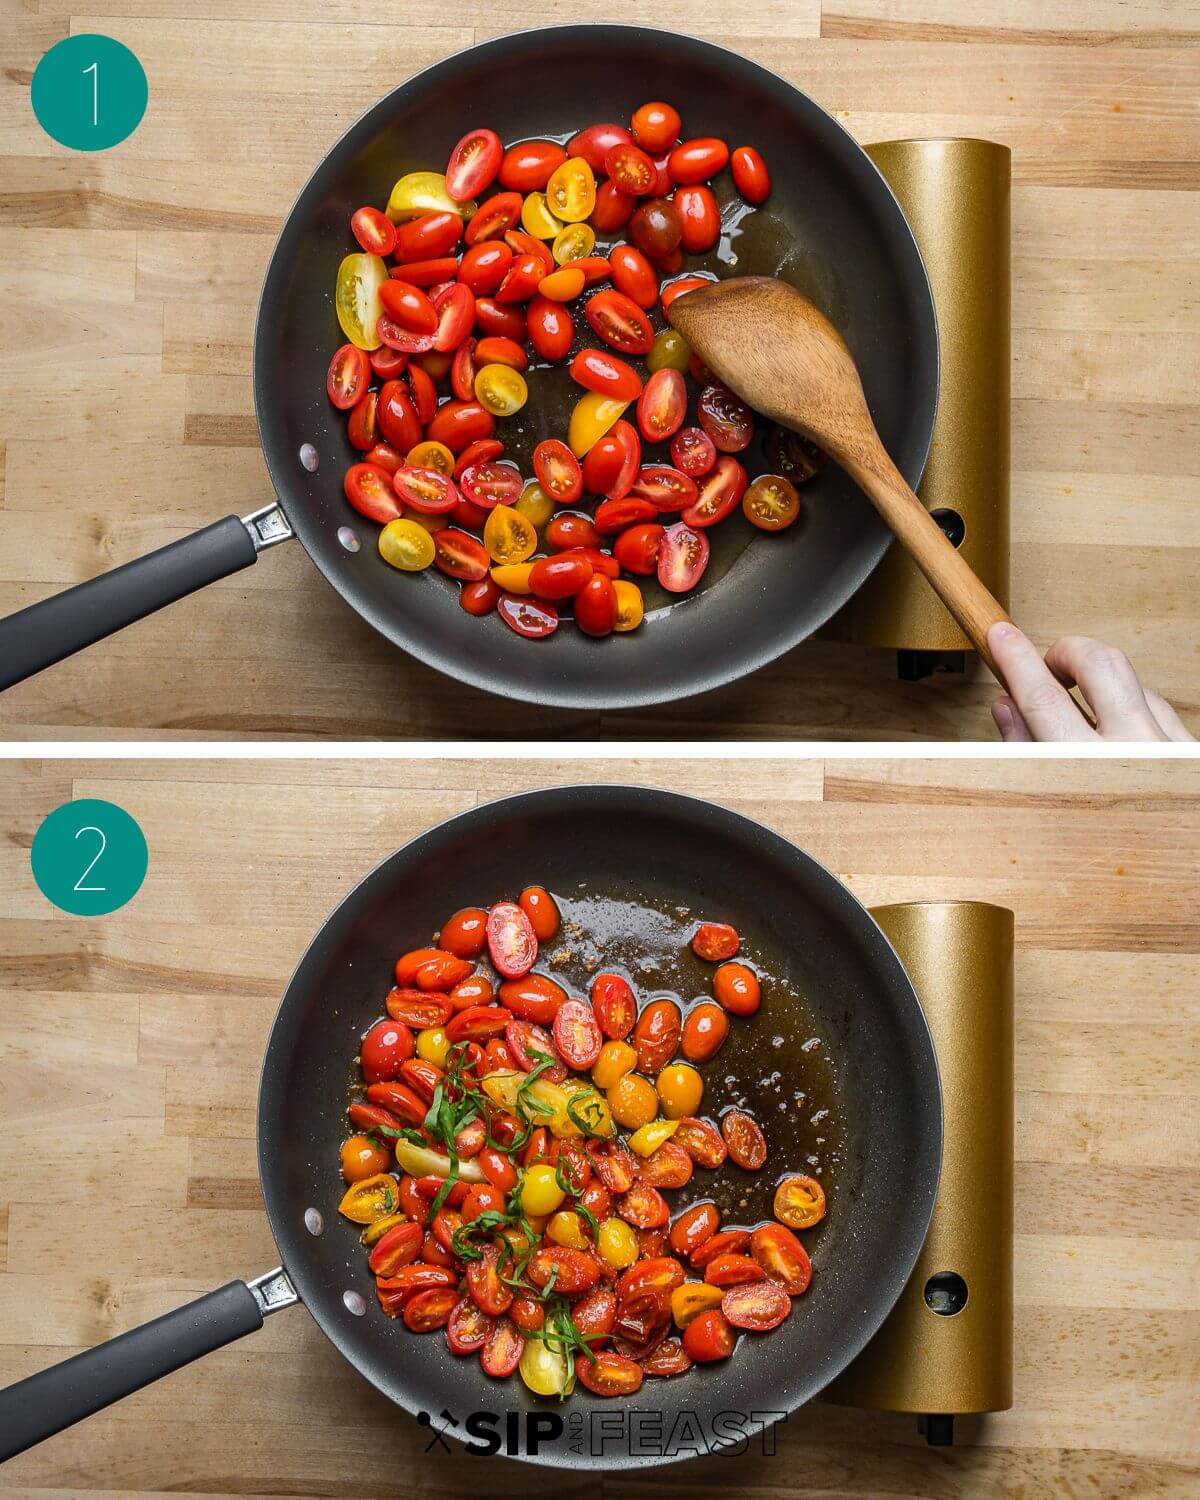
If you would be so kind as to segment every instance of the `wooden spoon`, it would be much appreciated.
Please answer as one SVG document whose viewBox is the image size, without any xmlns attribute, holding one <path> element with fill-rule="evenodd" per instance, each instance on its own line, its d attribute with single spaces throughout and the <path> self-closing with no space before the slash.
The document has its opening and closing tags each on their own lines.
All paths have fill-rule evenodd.
<svg viewBox="0 0 1200 1500">
<path fill-rule="evenodd" d="M 873 424 L 855 362 L 837 330 L 805 296 L 784 282 L 766 276 L 724 280 L 674 299 L 666 316 L 700 359 L 730 388 L 758 412 L 810 439 L 837 461 L 860 486 L 929 581 L 997 679 L 1003 682 L 987 644 L 987 629 L 1010 618 L 953 545 L 892 463 Z"/>
</svg>

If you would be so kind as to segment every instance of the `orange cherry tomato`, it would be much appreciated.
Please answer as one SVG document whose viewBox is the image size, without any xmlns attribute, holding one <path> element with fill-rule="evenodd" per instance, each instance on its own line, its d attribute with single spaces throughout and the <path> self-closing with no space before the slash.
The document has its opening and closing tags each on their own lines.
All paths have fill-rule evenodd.
<svg viewBox="0 0 1200 1500">
<path fill-rule="evenodd" d="M 759 1170 L 765 1162 L 767 1154 L 766 1142 L 761 1129 L 753 1118 L 742 1110 L 726 1110 L 721 1119 L 721 1131 L 729 1151 L 730 1160 L 745 1170 Z"/>
<path fill-rule="evenodd" d="M 497 1319 L 493 1322 L 480 1353 L 481 1368 L 492 1378 L 506 1378 L 514 1373 L 519 1365 L 526 1341 L 511 1319 L 506 1316 Z"/>
<path fill-rule="evenodd" d="M 798 1174 L 784 1179 L 777 1187 L 774 1198 L 773 1209 L 776 1219 L 791 1229 L 807 1229 L 818 1223 L 825 1216 L 826 1204 L 824 1189 L 818 1180 L 810 1176 Z"/>
<path fill-rule="evenodd" d="M 719 1309 L 712 1309 L 700 1313 L 688 1323 L 682 1334 L 682 1345 L 689 1357 L 697 1363 L 712 1362 L 727 1358 L 733 1352 L 735 1337 L 732 1329 Z"/>
<path fill-rule="evenodd" d="M 702 959 L 712 962 L 717 962 L 733 958 L 740 950 L 740 938 L 735 928 L 728 924 L 705 922 L 700 925 L 690 941 L 693 951 Z"/>
<path fill-rule="evenodd" d="M 387 1172 L 391 1164 L 391 1154 L 388 1149 L 366 1134 L 356 1134 L 346 1139 L 341 1146 L 341 1166 L 344 1179 L 348 1183 L 354 1183 Z"/>
<path fill-rule="evenodd" d="M 631 127 L 634 138 L 640 146 L 656 155 L 674 144 L 678 138 L 681 122 L 681 118 L 677 110 L 669 104 L 659 101 L 651 101 L 639 107 L 632 116 Z"/>
<path fill-rule="evenodd" d="M 441 929 L 438 941 L 442 949 L 458 957 L 466 959 L 478 957 L 486 945 L 486 925 L 488 913 L 481 908 L 463 908 L 448 919 Z"/>
<path fill-rule="evenodd" d="M 779 1283 L 790 1296 L 801 1296 L 810 1283 L 812 1275 L 811 1261 L 803 1246 L 791 1230 L 779 1224 L 768 1224 L 755 1230 L 751 1236 L 750 1253 L 771 1281 Z"/>
<path fill-rule="evenodd" d="M 749 486 L 742 499 L 742 509 L 747 519 L 761 530 L 772 532 L 782 530 L 794 523 L 799 516 L 800 502 L 799 494 L 793 482 L 780 475 L 767 474 L 758 476 Z"/>
<path fill-rule="evenodd" d="M 489 1005 L 495 997 L 492 982 L 484 975 L 475 974 L 454 986 L 449 993 L 448 998 L 454 1010 L 461 1010 L 472 1006 Z"/>
<path fill-rule="evenodd" d="M 568 264 L 541 278 L 537 285 L 538 294 L 551 300 L 562 303 L 572 301 L 581 294 L 585 286 L 585 276 L 583 271 L 576 266 Z"/>
<path fill-rule="evenodd" d="M 525 887 L 518 898 L 518 904 L 527 916 L 539 943 L 551 940 L 559 931 L 560 917 L 557 905 L 549 891 L 540 886 Z"/>
<path fill-rule="evenodd" d="M 729 1288 L 722 1297 L 721 1312 L 733 1327 L 758 1332 L 765 1332 L 779 1326 L 791 1313 L 791 1300 L 784 1288 L 771 1280 L 764 1279 L 753 1283 L 740 1283 Z"/>
<path fill-rule="evenodd" d="M 681 1041 L 681 1049 L 685 1057 L 691 1062 L 704 1062 L 712 1058 L 723 1044 L 728 1033 L 729 1023 L 725 1011 L 719 1005 L 708 1002 L 703 1002 L 689 1011 L 683 1025 Z"/>
<path fill-rule="evenodd" d="M 717 969 L 713 982 L 714 995 L 722 1007 L 731 1014 L 742 1016 L 752 1015 L 758 1010 L 761 1002 L 761 989 L 759 979 L 748 966 L 742 963 L 726 962 Z"/>
<path fill-rule="evenodd" d="M 753 147 L 744 146 L 733 149 L 730 159 L 730 167 L 735 187 L 745 200 L 754 205 L 762 204 L 770 194 L 771 184 L 769 172 L 761 154 Z"/>
<path fill-rule="evenodd" d="M 693 184 L 703 182 L 718 174 L 729 161 L 729 149 L 723 141 L 714 137 L 697 137 L 681 143 L 670 152 L 667 163 L 668 170 L 673 181 L 678 184 Z"/>
</svg>

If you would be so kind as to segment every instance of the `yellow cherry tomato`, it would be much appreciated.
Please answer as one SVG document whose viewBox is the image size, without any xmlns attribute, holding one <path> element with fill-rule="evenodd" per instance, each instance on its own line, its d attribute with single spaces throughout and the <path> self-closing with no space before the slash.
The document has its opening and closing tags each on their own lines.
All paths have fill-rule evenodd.
<svg viewBox="0 0 1200 1500">
<path fill-rule="evenodd" d="M 557 264 L 562 265 L 591 256 L 595 248 L 596 236 L 591 226 L 584 223 L 572 223 L 563 227 L 557 235 L 552 246 L 552 254 Z"/>
<path fill-rule="evenodd" d="M 451 1044 L 443 1027 L 431 1027 L 419 1031 L 416 1038 L 416 1052 L 421 1058 L 440 1067 L 444 1067 Z"/>
<path fill-rule="evenodd" d="M 597 1247 L 602 1258 L 614 1269 L 622 1269 L 634 1263 L 639 1256 L 639 1244 L 636 1231 L 622 1219 L 612 1216 L 601 1223 L 598 1236 Z"/>
<path fill-rule="evenodd" d="M 545 1397 L 556 1396 L 561 1399 L 572 1394 L 576 1379 L 574 1365 L 565 1344 L 560 1341 L 529 1337 L 525 1341 L 518 1368 L 523 1383 L 535 1394 Z"/>
<path fill-rule="evenodd" d="M 658 1097 L 652 1084 L 645 1078 L 635 1073 L 629 1073 L 620 1078 L 607 1092 L 607 1100 L 613 1117 L 619 1125 L 631 1130 L 636 1130 L 654 1119 L 658 1112 Z"/>
<path fill-rule="evenodd" d="M 431 565 L 435 555 L 435 545 L 429 531 L 409 517 L 389 521 L 379 535 L 378 545 L 381 556 L 392 566 L 404 571 L 420 571 Z"/>
<path fill-rule="evenodd" d="M 578 297 L 584 288 L 585 280 L 583 271 L 573 266 L 563 266 L 543 277 L 538 286 L 539 294 L 557 302 L 568 302 Z"/>
<path fill-rule="evenodd" d="M 568 443 L 576 458 L 582 458 L 607 431 L 619 420 L 629 403 L 588 390 L 576 404 L 570 415 L 568 430 Z"/>
<path fill-rule="evenodd" d="M 484 366 L 476 373 L 474 384 L 475 395 L 481 405 L 494 416 L 511 416 L 521 409 L 528 398 L 527 384 L 522 374 L 510 366 L 493 363 Z"/>
<path fill-rule="evenodd" d="M 532 593 L 530 580 L 533 564 L 529 562 L 515 564 L 506 564 L 493 566 L 490 571 L 493 581 L 506 592 L 521 595 L 528 595 Z"/>
<path fill-rule="evenodd" d="M 606 1099 L 590 1084 L 581 1079 L 568 1078 L 561 1087 L 567 1096 L 566 1114 L 568 1120 L 580 1134 L 592 1137 L 608 1137 L 616 1134 L 613 1119 Z"/>
<path fill-rule="evenodd" d="M 528 519 L 539 530 L 547 524 L 552 517 L 555 509 L 554 503 L 536 480 L 530 480 L 525 486 L 514 508 Z"/>
<path fill-rule="evenodd" d="M 680 1125 L 678 1119 L 657 1119 L 636 1129 L 629 1138 L 629 1148 L 642 1157 L 648 1157 L 673 1135 Z"/>
<path fill-rule="evenodd" d="M 449 477 L 453 475 L 456 461 L 454 455 L 446 445 L 435 441 L 423 441 L 410 450 L 406 457 L 405 463 L 409 467 L 429 469 Z"/>
<path fill-rule="evenodd" d="M 588 218 L 595 207 L 596 187 L 593 170 L 582 157 L 569 157 L 554 172 L 547 183 L 545 198 L 550 212 L 562 222 L 578 222 Z"/>
<path fill-rule="evenodd" d="M 598 1088 L 608 1090 L 636 1066 L 637 1055 L 635 1048 L 623 1041 L 611 1040 L 603 1044 L 597 1060 L 592 1069 L 592 1078 Z"/>
<path fill-rule="evenodd" d="M 701 1313 L 719 1306 L 724 1294 L 723 1288 L 700 1282 L 686 1282 L 671 1291 L 671 1304 L 672 1316 L 677 1326 L 682 1330 Z"/>
<path fill-rule="evenodd" d="M 381 341 L 376 332 L 376 324 L 383 310 L 378 288 L 388 279 L 387 267 L 380 257 L 364 253 L 346 255 L 339 265 L 335 289 L 335 308 L 339 323 L 347 339 L 359 349 L 372 350 L 380 347 Z"/>
<path fill-rule="evenodd" d="M 672 328 L 661 332 L 656 336 L 651 350 L 646 357 L 647 368 L 653 373 L 661 369 L 673 369 L 687 373 L 691 355 L 691 350 L 681 334 Z"/>
<path fill-rule="evenodd" d="M 407 1221 L 407 1215 L 401 1211 L 380 1218 L 365 1226 L 360 1233 L 360 1241 L 364 1247 L 370 1248 L 392 1228 L 399 1224 Z"/>
<path fill-rule="evenodd" d="M 553 240 L 557 237 L 563 226 L 548 208 L 543 192 L 535 191 L 528 194 L 523 201 L 521 213 L 521 223 L 526 232 L 538 239 Z"/>
<path fill-rule="evenodd" d="M 615 632 L 626 632 L 634 630 L 641 624 L 644 616 L 644 601 L 639 587 L 630 581 L 618 579 L 613 582 L 617 611 L 613 627 Z"/>
<path fill-rule="evenodd" d="M 571 1210 L 559 1210 L 550 1217 L 546 1227 L 546 1237 L 556 1244 L 569 1248 L 580 1250 L 591 1250 L 591 1244 L 584 1234 L 582 1220 L 579 1214 Z"/>
<path fill-rule="evenodd" d="M 394 223 L 401 223 L 432 212 L 454 212 L 467 221 L 475 214 L 477 204 L 472 200 L 461 202 L 454 200 L 448 193 L 444 174 L 432 171 L 417 171 L 401 177 L 394 185 L 386 209 L 386 215 Z"/>
<path fill-rule="evenodd" d="M 685 1063 L 676 1063 L 663 1068 L 657 1076 L 656 1086 L 664 1114 L 671 1123 L 697 1113 L 703 1094 L 703 1079 L 695 1068 Z"/>
<path fill-rule="evenodd" d="M 394 1213 L 399 1206 L 399 1185 L 395 1178 L 385 1173 L 381 1173 L 352 1184 L 339 1204 L 339 1213 L 356 1223 L 367 1224 Z"/>
<path fill-rule="evenodd" d="M 537 548 L 537 532 L 529 519 L 512 507 L 499 503 L 488 514 L 483 533 L 483 545 L 494 563 L 502 564 L 521 563 L 529 559 Z"/>
<path fill-rule="evenodd" d="M 556 1168 L 546 1164 L 535 1164 L 526 1170 L 521 1188 L 521 1205 L 527 1215 L 550 1214 L 559 1208 L 566 1195 L 557 1182 Z"/>
</svg>

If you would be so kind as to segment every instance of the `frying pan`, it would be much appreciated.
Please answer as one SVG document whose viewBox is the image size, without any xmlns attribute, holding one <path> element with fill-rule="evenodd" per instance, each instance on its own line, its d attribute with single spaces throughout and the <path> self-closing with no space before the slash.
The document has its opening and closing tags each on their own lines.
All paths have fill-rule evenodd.
<svg viewBox="0 0 1200 1500">
<path fill-rule="evenodd" d="M 300 1299 L 347 1360 L 393 1402 L 410 1413 L 551 1412 L 582 1423 L 626 1408 L 578 1388 L 563 1406 L 539 1401 L 518 1382 L 489 1381 L 475 1359 L 453 1357 L 441 1336 L 417 1337 L 381 1314 L 356 1228 L 339 1218 L 338 1147 L 346 1132 L 347 1083 L 360 1036 L 380 1013 L 398 950 L 425 941 L 450 911 L 542 881 L 565 901 L 582 893 L 605 898 L 612 948 L 632 956 L 628 912 L 637 901 L 689 924 L 703 914 L 732 919 L 773 978 L 757 1022 L 737 1025 L 720 1056 L 720 1074 L 743 1065 L 748 1080 L 769 1065 L 789 1088 L 811 1066 L 813 1033 L 837 1074 L 833 1129 L 840 1133 L 829 1214 L 807 1243 L 816 1268 L 812 1285 L 787 1322 L 764 1339 L 747 1337 L 731 1361 L 644 1384 L 635 1405 L 662 1408 L 664 1432 L 678 1412 L 692 1412 L 710 1442 L 723 1413 L 755 1414 L 742 1430 L 749 1436 L 811 1398 L 839 1373 L 879 1327 L 907 1281 L 927 1232 L 940 1168 L 942 1112 L 937 1066 L 925 1018 L 900 961 L 868 913 L 836 878 L 790 843 L 754 821 L 688 797 L 639 787 L 577 786 L 521 794 L 462 813 L 414 840 L 377 867 L 332 913 L 304 955 L 286 990 L 267 1044 L 258 1104 L 259 1167 L 266 1208 L 283 1267 L 247 1284 L 242 1280 L 0 1392 L 0 1459 L 12 1455 L 210 1350 L 260 1327 L 265 1315 Z M 549 1465 L 614 1468 L 670 1461 L 676 1453 L 572 1452 L 565 1441 L 534 1449 L 522 1424 L 514 1455 Z M 750 1082 L 747 1091 L 762 1120 L 775 1162 L 796 1166 L 798 1125 L 780 1135 L 773 1095 Z M 750 1177 L 729 1167 L 707 1177 L 739 1177 L 738 1194 Z"/>
<path fill-rule="evenodd" d="M 920 253 L 888 185 L 848 132 L 804 94 L 757 64 L 707 42 L 639 26 L 563 26 L 490 40 L 419 73 L 376 104 L 336 143 L 298 197 L 278 240 L 263 287 L 254 346 L 254 394 L 261 440 L 277 500 L 242 518 L 231 515 L 150 555 L 26 609 L 0 624 L 0 689 L 14 683 L 210 582 L 246 567 L 268 546 L 297 535 L 326 579 L 361 616 L 396 645 L 457 680 L 531 703 L 606 710 L 687 697 L 751 672 L 809 636 L 852 595 L 883 556 L 891 535 L 849 479 L 831 466 L 808 491 L 804 521 L 779 537 L 762 537 L 739 515 L 715 530 L 713 560 L 699 590 L 682 601 L 650 588 L 647 626 L 632 635 L 597 642 L 570 627 L 539 643 L 518 638 L 494 615 L 481 623 L 458 608 L 458 586 L 435 571 L 401 577 L 377 555 L 376 527 L 353 512 L 342 495 L 342 474 L 358 456 L 324 393 L 327 360 L 342 340 L 331 305 L 336 268 L 349 248 L 348 217 L 360 204 L 382 202 L 401 173 L 443 165 L 455 140 L 471 125 L 491 124 L 508 140 L 569 133 L 594 119 L 625 119 L 647 97 L 672 100 L 691 131 L 760 144 L 774 174 L 773 196 L 731 240 L 739 272 L 779 272 L 815 300 L 842 330 L 855 356 L 878 429 L 907 481 L 917 484 L 927 455 L 936 404 L 938 359 L 935 312 Z M 529 453 L 541 438 L 565 434 L 571 384 L 561 372 L 534 372 L 525 412 L 501 426 L 510 454 L 530 474 Z M 729 224 L 734 210 L 727 174 L 718 183 Z M 757 472 L 767 468 L 760 444 L 746 455 Z"/>
</svg>

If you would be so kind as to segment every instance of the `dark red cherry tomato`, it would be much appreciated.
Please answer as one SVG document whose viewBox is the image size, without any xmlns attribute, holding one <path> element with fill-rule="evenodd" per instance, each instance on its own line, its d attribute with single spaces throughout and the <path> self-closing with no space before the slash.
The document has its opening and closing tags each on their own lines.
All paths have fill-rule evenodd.
<svg viewBox="0 0 1200 1500">
<path fill-rule="evenodd" d="M 641 460 L 641 442 L 636 430 L 628 421 L 621 419 L 593 447 L 584 459 L 583 470 L 585 488 L 589 493 L 604 495 L 614 499 L 621 498 L 627 494 L 637 475 Z"/>
<path fill-rule="evenodd" d="M 503 240 L 489 240 L 468 248 L 457 267 L 457 278 L 469 287 L 475 296 L 492 294 L 500 284 L 513 258 L 513 252 Z"/>
<path fill-rule="evenodd" d="M 359 463 L 351 466 L 346 472 L 343 483 L 346 498 L 355 510 L 372 520 L 382 524 L 400 517 L 401 509 L 393 489 L 390 475 L 383 469 L 371 463 Z"/>
<path fill-rule="evenodd" d="M 454 250 L 463 234 L 463 220 L 459 214 L 446 210 L 424 214 L 399 226 L 396 232 L 395 254 L 398 260 L 419 262 L 446 257 Z M 403 279 L 410 279 L 402 273 Z"/>
<path fill-rule="evenodd" d="M 556 505 L 565 506 L 575 503 L 583 493 L 583 480 L 579 462 L 566 444 L 556 439 L 547 439 L 538 444 L 533 453 L 534 470 L 538 483 Z"/>
<path fill-rule="evenodd" d="M 567 156 L 583 157 L 597 175 L 605 174 L 605 162 L 608 152 L 614 147 L 621 144 L 634 144 L 633 137 L 625 127 L 610 123 L 598 123 L 584 129 L 571 138 L 567 146 Z"/>
<path fill-rule="evenodd" d="M 710 555 L 710 547 L 706 536 L 681 521 L 665 529 L 661 544 L 657 574 L 660 585 L 671 593 L 686 593 L 696 585 L 707 567 Z"/>
<path fill-rule="evenodd" d="M 426 438 L 442 443 L 454 453 L 460 453 L 468 444 L 491 437 L 494 430 L 495 420 L 488 411 L 476 402 L 454 400 L 443 404 L 426 430 Z"/>
<path fill-rule="evenodd" d="M 655 574 L 664 528 L 661 524 L 647 522 L 632 526 L 616 537 L 613 548 L 617 560 L 626 571 L 639 575 L 646 576 Z"/>
<path fill-rule="evenodd" d="M 456 486 L 447 476 L 436 470 L 405 465 L 398 469 L 392 477 L 393 488 L 404 504 L 421 513 L 429 515 L 445 514 L 455 509 L 458 497 Z"/>
<path fill-rule="evenodd" d="M 658 443 L 668 441 L 678 430 L 686 414 L 687 392 L 683 375 L 676 369 L 663 368 L 651 375 L 638 401 L 637 420 L 642 436 L 647 442 Z"/>
<path fill-rule="evenodd" d="M 745 200 L 754 205 L 762 204 L 769 195 L 771 188 L 770 176 L 765 161 L 759 152 L 753 147 L 743 146 L 733 149 L 730 160 L 730 167 L 735 187 Z"/>
<path fill-rule="evenodd" d="M 446 188 L 451 197 L 460 203 L 475 198 L 490 186 L 499 171 L 504 154 L 501 139 L 492 129 L 476 128 L 463 136 L 452 150 L 445 172 Z"/>
<path fill-rule="evenodd" d="M 679 246 L 682 236 L 682 222 L 678 211 L 670 200 L 665 198 L 653 198 L 640 205 L 629 221 L 629 235 L 635 245 L 649 256 L 656 257 L 668 255 Z"/>
<path fill-rule="evenodd" d="M 630 495 L 619 499 L 604 499 L 597 508 L 594 515 L 594 525 L 601 536 L 614 535 L 633 525 L 651 520 L 658 514 L 655 505 L 649 500 Z"/>
<path fill-rule="evenodd" d="M 578 513 L 566 512 L 554 516 L 547 525 L 545 535 L 546 544 L 555 551 L 560 552 L 579 547 L 598 547 L 600 538 L 590 517 Z"/>
<path fill-rule="evenodd" d="M 570 364 L 570 374 L 576 382 L 591 391 L 622 401 L 636 400 L 642 392 L 642 380 L 632 367 L 606 350 L 586 348 L 578 352 Z"/>
<path fill-rule="evenodd" d="M 702 529 L 716 525 L 727 517 L 740 504 L 748 483 L 748 476 L 744 467 L 732 455 L 724 454 L 718 461 L 711 473 L 701 480 L 698 496 L 682 513 L 681 520 L 693 527 Z"/>
<path fill-rule="evenodd" d="M 464 239 L 469 246 L 491 239 L 499 238 L 519 222 L 522 204 L 522 195 L 517 192 L 502 192 L 486 200 L 467 224 Z"/>
<path fill-rule="evenodd" d="M 745 402 L 726 387 L 716 384 L 705 387 L 700 393 L 697 406 L 699 422 L 718 450 L 725 453 L 738 452 L 748 447 L 753 437 L 754 419 L 752 411 Z"/>
<path fill-rule="evenodd" d="M 595 573 L 575 599 L 575 620 L 578 627 L 591 636 L 599 637 L 610 634 L 616 621 L 617 601 L 612 581 L 604 573 Z"/>
<path fill-rule="evenodd" d="M 366 206 L 355 211 L 351 218 L 351 229 L 355 238 L 365 252 L 382 257 L 390 256 L 395 248 L 396 230 L 384 214 L 374 207 Z"/>
<path fill-rule="evenodd" d="M 680 471 L 692 478 L 699 478 L 710 472 L 717 460 L 717 450 L 711 439 L 701 428 L 689 426 L 681 429 L 671 441 L 670 453 L 672 462 Z"/>
<path fill-rule="evenodd" d="M 529 583 L 532 592 L 540 598 L 558 601 L 575 596 L 589 582 L 594 572 L 591 564 L 585 557 L 561 553 L 557 555 L 539 559 L 534 563 L 530 572 Z"/>
<path fill-rule="evenodd" d="M 561 360 L 569 352 L 574 336 L 574 324 L 568 308 L 563 304 L 542 296 L 535 296 L 529 304 L 527 315 L 528 337 L 536 352 L 545 359 L 553 361 Z"/>
<path fill-rule="evenodd" d="M 529 639 L 541 639 L 553 634 L 558 625 L 558 614 L 553 604 L 540 602 L 532 598 L 502 593 L 496 607 L 501 619 L 517 634 Z"/>
<path fill-rule="evenodd" d="M 677 110 L 669 104 L 659 101 L 651 101 L 641 106 L 634 112 L 631 123 L 633 135 L 638 144 L 646 150 L 656 155 L 676 143 L 681 125 L 681 118 Z"/>
<path fill-rule="evenodd" d="M 435 554 L 434 563 L 439 570 L 448 576 L 467 582 L 475 582 L 489 575 L 490 558 L 480 542 L 469 534 L 452 528 L 447 528 L 434 533 Z"/>
<path fill-rule="evenodd" d="M 512 145 L 504 154 L 499 171 L 499 180 L 503 187 L 523 194 L 544 189 L 553 173 L 566 158 L 566 152 L 559 144 L 550 141 L 534 140 Z"/>
<path fill-rule="evenodd" d="M 586 321 L 595 333 L 612 347 L 623 353 L 647 354 L 653 346 L 654 332 L 643 310 L 629 298 L 618 291 L 605 289 L 591 297 L 584 307 Z"/>
<path fill-rule="evenodd" d="M 613 283 L 617 290 L 622 293 L 644 310 L 652 308 L 658 300 L 659 279 L 651 263 L 643 253 L 633 246 L 621 244 L 614 247 L 609 256 Z"/>
<path fill-rule="evenodd" d="M 523 486 L 520 472 L 512 462 L 494 460 L 475 464 L 463 470 L 458 482 L 462 492 L 470 502 L 484 511 L 489 511 L 499 504 L 512 506 L 520 496 Z"/>
<path fill-rule="evenodd" d="M 674 182 L 689 185 L 703 182 L 718 174 L 729 161 L 729 150 L 724 141 L 714 137 L 699 137 L 683 142 L 672 150 L 668 158 L 668 169 Z"/>
<path fill-rule="evenodd" d="M 622 142 L 612 147 L 605 155 L 604 172 L 620 191 L 635 197 L 646 196 L 654 192 L 657 182 L 657 169 L 651 157 L 636 144 Z"/>
<path fill-rule="evenodd" d="M 695 502 L 698 494 L 696 481 L 669 466 L 661 465 L 644 466 L 639 472 L 630 491 L 630 495 L 652 503 L 657 512 L 664 513 L 682 510 Z"/>
<path fill-rule="evenodd" d="M 717 243 L 721 226 L 720 214 L 716 198 L 711 189 L 705 185 L 679 187 L 674 196 L 674 201 L 682 223 L 681 248 L 688 253 L 706 254 Z"/>
<path fill-rule="evenodd" d="M 370 378 L 370 364 L 366 352 L 347 342 L 341 346 L 332 357 L 327 374 L 327 393 L 330 401 L 337 409 L 348 410 L 359 401 L 368 386 Z"/>
</svg>

